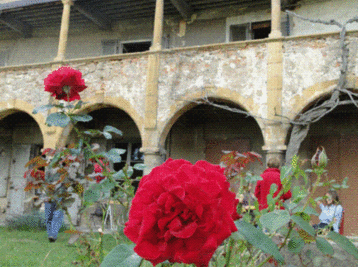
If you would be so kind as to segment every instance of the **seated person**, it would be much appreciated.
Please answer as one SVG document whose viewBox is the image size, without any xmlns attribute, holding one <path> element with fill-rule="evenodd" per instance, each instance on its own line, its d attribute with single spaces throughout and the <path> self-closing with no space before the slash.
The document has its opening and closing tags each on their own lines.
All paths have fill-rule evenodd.
<svg viewBox="0 0 358 267">
<path fill-rule="evenodd" d="M 337 192 L 334 190 L 329 190 L 326 194 L 326 202 L 327 206 L 321 203 L 323 202 L 319 201 L 317 203 L 322 211 L 319 217 L 321 223 L 317 224 L 313 225 L 313 226 L 316 230 L 325 228 L 328 225 L 333 221 L 334 222 L 332 231 L 333 230 L 338 233 L 339 231 L 339 227 L 343 212 L 343 208 L 342 207 L 339 203 L 339 198 Z"/>
</svg>

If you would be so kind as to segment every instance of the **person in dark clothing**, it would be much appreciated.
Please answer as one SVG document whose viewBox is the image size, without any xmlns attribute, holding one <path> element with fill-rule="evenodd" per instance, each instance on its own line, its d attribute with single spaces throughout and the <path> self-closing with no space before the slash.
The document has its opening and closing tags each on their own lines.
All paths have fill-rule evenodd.
<svg viewBox="0 0 358 267">
<path fill-rule="evenodd" d="M 259 204 L 259 210 L 262 210 L 268 208 L 267 199 L 268 194 L 269 196 L 271 185 L 275 183 L 278 187 L 277 191 L 274 193 L 273 197 L 276 197 L 281 190 L 282 190 L 282 186 L 280 176 L 280 163 L 279 158 L 273 157 L 268 159 L 267 168 L 260 176 L 264 179 L 258 181 L 255 190 L 255 195 L 258 200 Z M 288 191 L 279 198 L 282 200 L 286 200 L 292 197 L 291 191 Z"/>
</svg>

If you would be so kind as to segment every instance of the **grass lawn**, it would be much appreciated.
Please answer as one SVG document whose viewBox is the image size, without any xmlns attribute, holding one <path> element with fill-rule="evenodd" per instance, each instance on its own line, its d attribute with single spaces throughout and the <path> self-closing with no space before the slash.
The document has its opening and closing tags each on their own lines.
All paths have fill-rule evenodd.
<svg viewBox="0 0 358 267">
<path fill-rule="evenodd" d="M 71 234 L 60 232 L 57 241 L 53 243 L 49 243 L 46 231 L 35 231 L 37 232 L 19 231 L 15 230 L 9 231 L 0 226 L 0 267 L 39 267 L 43 266 L 48 267 L 77 266 L 72 264 L 78 256 L 76 246 L 67 244 Z M 112 248 L 116 246 L 116 242 L 111 235 L 105 235 L 104 249 L 107 254 Z"/>
</svg>

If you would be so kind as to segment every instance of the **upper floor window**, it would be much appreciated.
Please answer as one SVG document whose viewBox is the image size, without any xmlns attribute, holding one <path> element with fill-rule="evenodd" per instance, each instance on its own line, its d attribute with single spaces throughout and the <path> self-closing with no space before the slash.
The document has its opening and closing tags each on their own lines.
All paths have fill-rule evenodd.
<svg viewBox="0 0 358 267">
<path fill-rule="evenodd" d="M 230 42 L 237 41 L 252 40 L 268 38 L 271 31 L 271 21 L 262 21 L 258 22 L 253 22 L 241 24 L 231 24 L 227 26 L 229 26 L 228 35 L 228 41 Z M 288 21 L 283 21 L 281 24 L 281 31 L 283 36 L 287 36 L 289 32 L 289 26 Z"/>
<path fill-rule="evenodd" d="M 251 40 L 267 38 L 268 37 L 270 32 L 271 32 L 271 22 L 269 21 L 265 21 L 261 22 L 249 23 L 244 24 L 234 25 L 230 25 L 230 41 L 238 41 Z"/>
<path fill-rule="evenodd" d="M 106 40 L 102 41 L 102 51 L 103 55 L 108 55 L 124 53 L 131 53 L 148 51 L 149 50 L 151 46 L 151 41 L 149 40 L 133 41 L 124 42 L 120 42 L 119 40 Z"/>
</svg>

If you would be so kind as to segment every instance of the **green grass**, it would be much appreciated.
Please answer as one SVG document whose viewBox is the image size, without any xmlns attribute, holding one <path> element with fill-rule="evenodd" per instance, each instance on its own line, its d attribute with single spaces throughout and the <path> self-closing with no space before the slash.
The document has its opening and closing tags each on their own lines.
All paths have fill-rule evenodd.
<svg viewBox="0 0 358 267">
<path fill-rule="evenodd" d="M 49 243 L 46 231 L 37 231 L 33 232 L 29 231 L 8 230 L 0 226 L 0 267 L 42 267 L 40 266 L 48 267 L 77 266 L 72 264 L 78 256 L 76 246 L 67 244 L 71 234 L 60 232 L 57 241 L 54 243 Z M 104 241 L 104 247 L 105 253 L 109 253 L 112 248 L 116 246 L 116 242 L 111 235 L 105 235 Z"/>
</svg>

